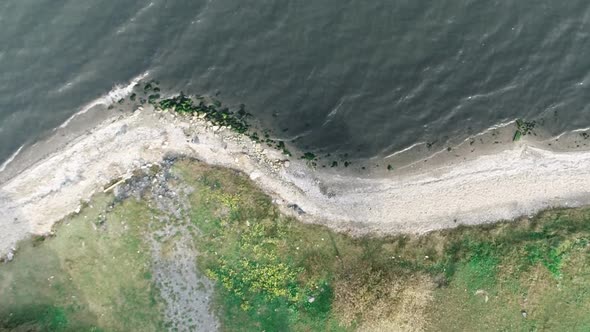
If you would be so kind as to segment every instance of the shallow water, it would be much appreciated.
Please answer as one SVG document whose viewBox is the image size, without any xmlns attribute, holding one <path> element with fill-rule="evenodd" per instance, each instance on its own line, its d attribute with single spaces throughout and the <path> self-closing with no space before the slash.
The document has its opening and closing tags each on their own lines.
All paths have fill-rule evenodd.
<svg viewBox="0 0 590 332">
<path fill-rule="evenodd" d="M 430 142 L 439 148 L 457 143 L 494 125 L 520 117 L 538 121 L 551 136 L 590 125 L 590 53 L 590 3 L 583 1 L 455 1 L 449 4 L 418 1 L 381 2 L 321 0 L 303 3 L 298 1 L 136 1 L 126 1 L 124 5 L 111 0 L 81 1 L 22 0 L 1 2 L 0 7 L 0 152 L 0 162 L 5 161 L 23 144 L 30 143 L 65 121 L 73 114 L 98 101 L 107 102 L 104 97 L 117 84 L 124 86 L 144 73 L 159 80 L 165 90 L 213 94 L 230 104 L 246 103 L 248 109 L 283 138 L 300 138 L 294 142 L 303 149 L 350 154 L 357 157 L 386 156 L 420 142 Z"/>
</svg>

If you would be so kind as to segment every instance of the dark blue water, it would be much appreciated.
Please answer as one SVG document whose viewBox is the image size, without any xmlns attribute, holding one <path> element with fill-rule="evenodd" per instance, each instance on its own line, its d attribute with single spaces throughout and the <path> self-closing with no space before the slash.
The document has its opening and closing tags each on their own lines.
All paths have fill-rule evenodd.
<svg viewBox="0 0 590 332">
<path fill-rule="evenodd" d="M 590 125 L 590 2 L 577 0 L 559 2 L 552 0 L 472 1 L 462 0 L 447 2 L 417 1 L 374 1 L 318 0 L 314 1 L 230 0 L 138 1 L 21 0 L 0 2 L 0 161 L 5 160 L 23 144 L 31 142 L 119 84 L 125 84 L 144 72 L 159 80 L 166 90 L 192 93 L 220 93 L 219 98 L 229 104 L 245 103 L 250 111 L 283 138 L 299 138 L 295 142 L 300 148 L 352 154 L 361 157 L 385 155 L 423 141 L 451 144 L 498 123 L 519 117 L 546 121 L 543 125 L 553 134 Z"/>
</svg>

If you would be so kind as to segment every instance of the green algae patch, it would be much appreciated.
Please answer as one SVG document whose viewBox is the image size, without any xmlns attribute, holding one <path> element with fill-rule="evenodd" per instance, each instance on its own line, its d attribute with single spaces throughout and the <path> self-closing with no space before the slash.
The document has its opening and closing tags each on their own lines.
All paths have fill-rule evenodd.
<svg viewBox="0 0 590 332">
<path fill-rule="evenodd" d="M 222 106 L 221 102 L 214 100 L 207 104 L 203 99 L 197 98 L 198 103 L 195 103 L 192 98 L 181 93 L 180 95 L 159 101 L 159 96 L 149 99 L 156 104 L 163 109 L 170 109 L 180 114 L 193 115 L 198 115 L 218 126 L 226 126 L 239 133 L 246 133 L 250 126 L 247 121 L 247 118 L 250 114 L 245 111 L 243 106 L 236 112 L 230 110 Z"/>
<path fill-rule="evenodd" d="M 129 201 L 117 206 L 107 215 L 102 214 L 110 198 L 102 195 L 94 198 L 90 206 L 83 209 L 80 214 L 67 218 L 56 227 L 56 236 L 47 238 L 43 242 L 27 241 L 21 243 L 15 261 L 0 265 L 0 329 L 36 331 L 101 331 L 130 330 L 157 331 L 160 325 L 161 315 L 151 280 L 147 278 L 150 268 L 150 258 L 149 249 L 143 241 L 144 221 L 148 211 L 141 203 Z"/>
</svg>

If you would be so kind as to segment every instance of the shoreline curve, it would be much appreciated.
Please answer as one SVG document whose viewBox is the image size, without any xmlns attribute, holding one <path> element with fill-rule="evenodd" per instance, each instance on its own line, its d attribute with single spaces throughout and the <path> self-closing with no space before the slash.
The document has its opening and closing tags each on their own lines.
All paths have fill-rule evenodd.
<svg viewBox="0 0 590 332">
<path fill-rule="evenodd" d="M 310 168 L 303 160 L 287 160 L 281 152 L 255 142 L 226 128 L 221 128 L 195 116 L 182 116 L 147 106 L 127 115 L 112 117 L 86 132 L 57 151 L 51 153 L 0 185 L 0 258 L 21 240 L 31 235 L 50 233 L 55 222 L 79 210 L 80 205 L 114 179 L 129 176 L 136 168 L 161 162 L 166 155 L 173 154 L 197 159 L 212 165 L 232 168 L 243 172 L 272 197 L 283 212 L 293 215 L 303 222 L 320 223 L 339 231 L 361 234 L 423 233 L 439 229 L 500 221 L 534 213 L 547 208 L 562 206 L 572 207 L 590 204 L 590 151 L 566 152 L 553 152 L 519 142 L 502 151 L 457 163 L 431 165 L 412 172 L 392 173 L 385 177 L 363 177 Z"/>
</svg>

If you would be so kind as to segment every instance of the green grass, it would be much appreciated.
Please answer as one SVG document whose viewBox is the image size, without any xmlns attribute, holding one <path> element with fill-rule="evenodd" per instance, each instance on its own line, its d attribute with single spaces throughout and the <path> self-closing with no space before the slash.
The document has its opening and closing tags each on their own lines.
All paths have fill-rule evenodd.
<svg viewBox="0 0 590 332">
<path fill-rule="evenodd" d="M 180 160 L 173 170 L 175 181 L 192 187 L 186 213 L 195 229 L 193 245 L 198 255 L 198 267 L 216 282 L 214 308 L 225 331 L 406 331 L 590 331 L 590 209 L 557 209 L 517 221 L 434 232 L 423 236 L 353 237 L 333 232 L 322 226 L 303 224 L 281 214 L 266 195 L 245 176 L 231 170 L 210 167 L 198 162 Z M 112 198 L 100 195 L 82 213 L 61 223 L 54 238 L 37 238 L 22 244 L 15 261 L 0 267 L 0 329 L 71 331 L 163 330 L 162 306 L 157 289 L 153 286 L 150 254 L 144 239 L 154 228 L 146 221 L 157 212 L 149 209 L 147 201 L 125 200 L 110 211 L 104 211 Z M 162 246 L 162 255 L 172 250 L 176 237 L 171 235 Z M 98 223 L 100 213 L 106 215 L 106 223 Z"/>
<path fill-rule="evenodd" d="M 178 168 L 180 176 L 197 189 L 192 196 L 192 222 L 203 231 L 196 243 L 202 252 L 201 266 L 218 282 L 217 305 L 225 329 L 230 331 L 247 330 L 309 330 L 392 329 L 454 330 L 459 325 L 465 330 L 527 330 L 566 326 L 571 316 L 582 330 L 589 321 L 585 314 L 588 309 L 590 281 L 577 275 L 590 273 L 589 265 L 580 263 L 580 259 L 588 254 L 590 209 L 548 211 L 530 220 L 475 227 L 467 227 L 432 233 L 421 237 L 401 236 L 382 238 L 354 238 L 331 232 L 324 227 L 302 224 L 281 215 L 266 196 L 253 186 L 248 179 L 229 170 L 209 168 L 196 163 L 181 163 Z M 550 310 L 551 306 L 570 297 L 580 293 L 565 315 L 560 309 Z M 565 282 L 567 278 L 577 279 L 576 285 Z M 576 273 L 568 272 L 572 267 L 582 270 Z M 522 315 L 523 309 L 527 314 L 526 320 Z"/>
<path fill-rule="evenodd" d="M 105 224 L 99 224 L 99 215 L 109 201 L 109 197 L 99 196 L 80 215 L 65 219 L 58 228 L 58 236 L 51 238 L 22 242 L 16 260 L 0 267 L 0 329 L 42 331 L 121 331 L 128 330 L 157 331 L 162 317 L 157 302 L 153 301 L 152 281 L 148 278 L 150 269 L 149 248 L 144 244 L 142 234 L 149 211 L 143 204 L 128 200 L 108 213 Z"/>
<path fill-rule="evenodd" d="M 191 198 L 191 220 L 203 233 L 195 240 L 195 244 L 203 256 L 200 262 L 202 269 L 219 284 L 218 300 L 222 321 L 227 330 L 256 331 L 270 331 L 296 329 L 303 326 L 316 329 L 341 330 L 330 312 L 332 290 L 325 281 L 329 276 L 323 272 L 308 276 L 303 262 L 311 253 L 304 249 L 308 240 L 301 245 L 301 250 L 296 249 L 296 244 L 287 241 L 299 225 L 279 214 L 268 197 L 258 190 L 254 190 L 249 180 L 228 170 L 211 169 L 195 163 L 185 163 L 178 169 L 183 179 L 196 189 Z"/>
<path fill-rule="evenodd" d="M 588 246 L 590 213 L 588 209 L 561 209 L 542 213 L 531 220 L 525 219 L 517 222 L 500 224 L 493 226 L 468 228 L 446 232 L 447 241 L 456 241 L 461 237 L 469 239 L 454 248 L 452 263 L 455 267 L 450 275 L 448 286 L 434 291 L 435 299 L 430 310 L 432 330 L 449 330 L 456 326 L 465 326 L 477 331 L 509 331 L 552 330 L 583 331 L 590 330 L 590 319 L 585 313 L 590 309 L 589 300 L 590 280 L 586 278 L 590 273 L 588 262 Z"/>
</svg>

